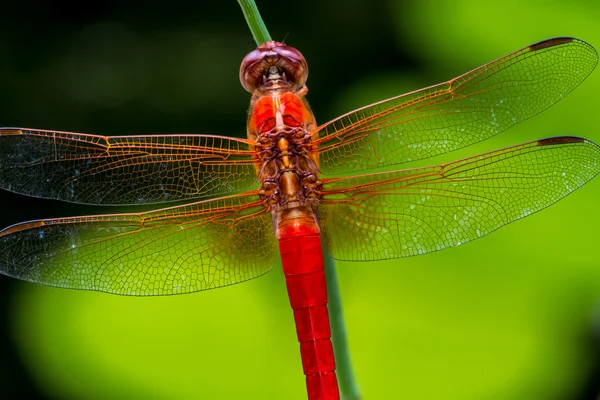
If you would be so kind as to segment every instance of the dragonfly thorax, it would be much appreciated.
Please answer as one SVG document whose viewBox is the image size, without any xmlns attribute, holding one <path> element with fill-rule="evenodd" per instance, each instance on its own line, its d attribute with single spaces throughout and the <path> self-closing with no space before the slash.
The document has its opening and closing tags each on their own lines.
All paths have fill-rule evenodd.
<svg viewBox="0 0 600 400">
<path fill-rule="evenodd" d="M 264 157 L 259 172 L 259 179 L 261 183 L 260 195 L 264 203 L 272 210 L 278 210 L 305 206 L 310 204 L 314 205 L 318 204 L 320 184 L 317 175 L 317 168 L 313 160 L 308 156 L 307 145 L 308 140 L 306 134 L 303 141 L 298 141 L 297 135 L 282 132 L 278 135 L 260 137 L 261 147 L 267 145 L 261 153 Z"/>
<path fill-rule="evenodd" d="M 273 211 L 304 206 L 318 203 L 320 187 L 317 159 L 313 148 L 312 137 L 316 129 L 316 123 L 313 115 L 303 98 L 305 91 L 279 91 L 258 96 L 252 101 L 247 129 L 248 139 L 255 143 L 255 165 L 261 185 L 260 194 L 265 205 Z M 277 77 L 277 71 L 273 69 L 273 76 Z"/>
</svg>

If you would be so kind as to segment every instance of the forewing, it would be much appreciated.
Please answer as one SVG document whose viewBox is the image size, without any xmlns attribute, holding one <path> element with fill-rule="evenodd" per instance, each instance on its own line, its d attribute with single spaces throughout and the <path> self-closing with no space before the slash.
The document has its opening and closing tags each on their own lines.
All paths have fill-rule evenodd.
<svg viewBox="0 0 600 400">
<path fill-rule="evenodd" d="M 600 170 L 600 146 L 581 138 L 557 137 L 528 143 L 437 166 L 345 178 L 324 180 L 322 203 L 318 206 L 325 247 L 337 259 L 355 261 L 377 260 L 418 255 L 458 245 L 479 238 L 507 224 L 536 212 L 556 202 L 592 179 Z"/>
<path fill-rule="evenodd" d="M 271 217 L 255 193 L 250 195 L 228 197 L 144 213 L 89 216 L 33 221 L 15 225 L 0 231 L 0 273 L 28 281 L 67 288 L 93 290 L 126 295 L 165 295 L 187 293 L 220 287 L 248 280 L 267 272 L 275 260 L 277 244 L 272 228 Z"/>
<path fill-rule="evenodd" d="M 585 42 L 574 38 L 555 38 L 526 47 L 447 82 L 373 104 L 349 113 L 323 125 L 312 132 L 319 155 L 319 167 L 324 174 L 344 174 L 427 158 L 462 148 L 491 137 L 543 111 L 564 97 L 583 81 L 596 66 L 598 57 L 594 48 Z"/>
<path fill-rule="evenodd" d="M 254 188 L 258 186 L 252 155 L 253 151 L 247 142 L 239 139 L 200 135 L 136 136 L 108 137 L 74 133 L 14 128 L 0 129 L 0 187 L 15 192 L 31 196 L 55 199 L 78 203 L 114 205 L 121 204 L 148 204 L 210 197 Z"/>
</svg>

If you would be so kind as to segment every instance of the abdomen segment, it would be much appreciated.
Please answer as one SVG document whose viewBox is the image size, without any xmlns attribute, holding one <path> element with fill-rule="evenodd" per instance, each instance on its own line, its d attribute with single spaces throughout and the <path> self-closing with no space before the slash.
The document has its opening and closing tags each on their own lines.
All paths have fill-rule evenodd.
<svg viewBox="0 0 600 400">
<path fill-rule="evenodd" d="M 297 334 L 300 345 L 304 373 L 306 377 L 308 396 L 309 400 L 336 400 L 340 399 L 335 370 L 335 365 L 327 306 L 327 294 L 322 251 L 319 230 L 315 222 L 305 224 L 306 220 L 289 220 L 279 224 L 278 234 L 282 263 L 288 292 L 295 319 Z"/>
</svg>

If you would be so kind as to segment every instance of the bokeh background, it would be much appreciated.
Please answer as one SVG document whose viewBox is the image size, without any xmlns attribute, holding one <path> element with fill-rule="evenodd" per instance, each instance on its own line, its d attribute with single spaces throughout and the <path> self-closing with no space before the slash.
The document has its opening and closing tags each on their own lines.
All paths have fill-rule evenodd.
<svg viewBox="0 0 600 400">
<path fill-rule="evenodd" d="M 600 181 L 599 177 L 555 206 L 471 243 L 425 256 L 386 262 L 337 264 L 355 371 L 365 399 L 597 400 L 600 386 Z M 43 287 L 0 277 L 0 399 L 305 399 L 305 389 L 293 323 L 279 264 L 270 274 L 250 282 L 205 293 L 158 298 L 133 298 Z M 177 0 L 134 5 L 113 1 L 73 5 L 66 2 L 8 2 L 0 14 L 0 124 L 102 134 L 204 133 L 243 136 L 249 98 L 237 81 L 239 62 L 254 45 L 236 0 L 184 3 Z M 554 36 L 577 36 L 600 48 L 600 3 L 583 0 L 508 0 L 489 2 L 474 0 L 403 1 L 307 0 L 300 2 L 257 0 L 272 36 L 302 50 L 310 65 L 309 98 L 318 120 L 322 122 L 364 104 L 446 80 L 526 45 Z M 550 110 L 481 144 L 430 161 L 441 162 L 543 137 L 566 134 L 584 136 L 600 143 L 600 71 L 596 71 L 582 86 Z M 103 209 L 29 198 L 3 192 L 0 220 L 3 227 L 27 219 L 107 212 Z"/>
</svg>

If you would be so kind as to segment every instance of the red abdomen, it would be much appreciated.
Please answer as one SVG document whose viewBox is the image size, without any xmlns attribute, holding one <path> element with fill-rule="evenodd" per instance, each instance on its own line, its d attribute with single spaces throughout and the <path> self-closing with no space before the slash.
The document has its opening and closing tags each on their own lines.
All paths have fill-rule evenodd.
<svg viewBox="0 0 600 400">
<path fill-rule="evenodd" d="M 335 365 L 327 305 L 327 293 L 323 258 L 319 233 L 319 229 L 313 218 L 307 217 L 281 221 L 278 225 L 278 235 L 283 269 L 286 279 L 286 283 L 291 305 L 294 312 L 297 334 L 300 344 L 303 367 L 306 378 L 309 400 L 336 400 L 340 399 L 335 370 Z"/>
</svg>

